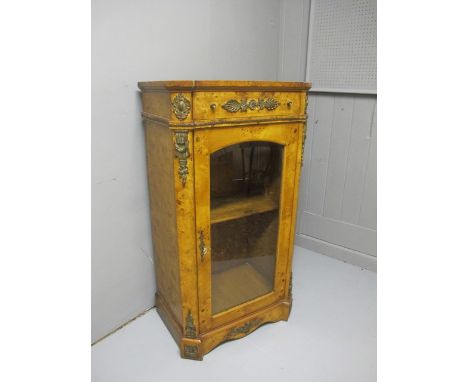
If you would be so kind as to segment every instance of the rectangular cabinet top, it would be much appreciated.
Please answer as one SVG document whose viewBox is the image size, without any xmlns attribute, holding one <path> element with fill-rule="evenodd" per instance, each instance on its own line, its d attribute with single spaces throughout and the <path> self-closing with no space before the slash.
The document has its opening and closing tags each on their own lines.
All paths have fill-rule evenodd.
<svg viewBox="0 0 468 382">
<path fill-rule="evenodd" d="M 204 80 L 200 81 L 196 80 L 183 80 L 179 81 L 157 81 L 139 82 L 138 86 L 143 92 L 160 91 L 186 91 L 209 90 L 218 91 L 229 90 L 241 90 L 246 89 L 251 90 L 255 89 L 267 91 L 267 90 L 286 91 L 302 91 L 307 90 L 311 87 L 311 83 L 303 82 L 286 82 L 264 81 L 218 81 Z"/>
</svg>

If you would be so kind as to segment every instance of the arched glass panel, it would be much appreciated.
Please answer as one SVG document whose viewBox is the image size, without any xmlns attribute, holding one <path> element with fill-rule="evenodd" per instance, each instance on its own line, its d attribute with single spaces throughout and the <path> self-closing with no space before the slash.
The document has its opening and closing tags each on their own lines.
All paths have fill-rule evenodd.
<svg viewBox="0 0 468 382">
<path fill-rule="evenodd" d="M 275 143 L 256 141 L 252 141 L 227 147 L 213 153 L 210 158 L 211 258 L 212 314 L 216 314 L 233 307 L 273 291 L 276 260 L 283 151 L 283 146 Z"/>
</svg>

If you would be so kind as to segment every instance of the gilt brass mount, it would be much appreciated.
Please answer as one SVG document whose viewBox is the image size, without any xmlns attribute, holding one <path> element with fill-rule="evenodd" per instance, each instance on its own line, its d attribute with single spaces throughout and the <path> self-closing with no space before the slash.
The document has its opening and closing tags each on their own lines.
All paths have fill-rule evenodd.
<svg viewBox="0 0 468 382">
<path fill-rule="evenodd" d="M 239 334 L 246 334 L 250 332 L 253 328 L 257 326 L 261 323 L 261 319 L 254 319 L 252 320 L 247 322 L 243 325 L 239 327 L 236 327 L 230 330 L 227 334 L 227 338 L 233 337 Z"/>
<path fill-rule="evenodd" d="M 176 117 L 180 120 L 185 120 L 190 112 L 191 105 L 190 101 L 182 94 L 180 93 L 176 95 L 172 101 L 172 110 Z"/>
<path fill-rule="evenodd" d="M 179 161 L 179 167 L 178 174 L 181 181 L 184 187 L 185 187 L 187 177 L 188 173 L 188 159 L 190 155 L 188 144 L 188 131 L 185 130 L 181 131 L 175 131 L 175 154 Z"/>
<path fill-rule="evenodd" d="M 203 263 L 204 257 L 208 252 L 208 250 L 207 247 L 205 245 L 204 239 L 204 235 L 203 231 L 200 231 L 199 236 L 199 248 L 201 256 L 201 260 Z"/>
<path fill-rule="evenodd" d="M 188 338 L 192 338 L 192 339 L 196 338 L 196 330 L 191 312 L 189 309 L 186 319 L 185 332 L 185 337 Z"/>
<path fill-rule="evenodd" d="M 242 112 L 246 112 L 248 109 L 253 110 L 257 109 L 260 110 L 266 109 L 269 110 L 274 110 L 280 105 L 279 101 L 273 98 L 268 98 L 264 99 L 260 97 L 258 100 L 252 99 L 248 101 L 246 99 L 242 99 L 238 101 L 234 99 L 229 100 L 224 104 L 222 106 L 225 110 L 231 113 L 238 112 L 238 111 Z"/>
<path fill-rule="evenodd" d="M 195 345 L 184 345 L 184 356 L 187 358 L 191 358 L 196 359 L 198 356 L 198 347 Z"/>
<path fill-rule="evenodd" d="M 302 143 L 301 156 L 301 167 L 303 166 L 304 154 L 305 144 L 307 136 L 307 120 L 304 124 L 303 129 Z M 305 108 L 304 113 L 307 114 L 308 104 L 308 94 L 306 94 L 305 99 Z"/>
</svg>

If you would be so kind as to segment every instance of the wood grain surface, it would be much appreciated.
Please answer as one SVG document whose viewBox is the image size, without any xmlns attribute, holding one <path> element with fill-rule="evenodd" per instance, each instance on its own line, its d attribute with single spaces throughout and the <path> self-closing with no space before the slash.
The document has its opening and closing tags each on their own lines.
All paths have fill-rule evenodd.
<svg viewBox="0 0 468 382">
<path fill-rule="evenodd" d="M 306 91 L 311 85 L 307 83 L 248 81 L 156 81 L 138 83 L 142 93 L 144 118 L 154 251 L 158 291 L 156 298 L 158 312 L 180 347 L 181 357 L 199 360 L 220 343 L 245 336 L 264 323 L 288 319 L 291 304 L 290 281 L 299 180 L 301 168 Z M 253 141 L 274 143 L 282 146 L 281 179 L 271 187 L 279 196 L 263 195 L 227 200 L 212 209 L 210 205 L 210 155 L 227 146 Z M 265 216 L 257 222 L 259 232 L 249 243 L 250 263 L 245 263 L 235 258 L 232 267 L 221 268 L 212 276 L 211 230 L 213 223 L 219 232 L 229 234 L 236 226 L 229 223 L 238 219 L 251 219 L 256 216 Z M 275 96 L 280 105 L 271 110 L 261 108 L 231 113 L 222 108 L 223 103 L 231 99 L 257 99 Z M 180 93 L 190 106 L 184 119 L 176 115 L 171 105 Z M 182 161 L 175 148 L 182 144 L 176 137 L 177 132 L 183 133 L 188 154 Z M 182 166 L 187 171 L 183 182 L 179 174 Z M 274 278 L 268 278 L 273 271 Z"/>
</svg>

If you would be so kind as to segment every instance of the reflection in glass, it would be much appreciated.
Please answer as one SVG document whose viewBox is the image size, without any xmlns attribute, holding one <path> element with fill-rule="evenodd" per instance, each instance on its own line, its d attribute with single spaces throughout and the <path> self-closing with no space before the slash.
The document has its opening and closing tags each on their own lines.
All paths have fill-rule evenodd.
<svg viewBox="0 0 468 382">
<path fill-rule="evenodd" d="M 254 141 L 230 146 L 212 154 L 210 160 L 211 231 L 212 313 L 215 314 L 266 294 L 273 290 L 275 269 L 280 195 L 283 146 L 274 143 Z"/>
</svg>

